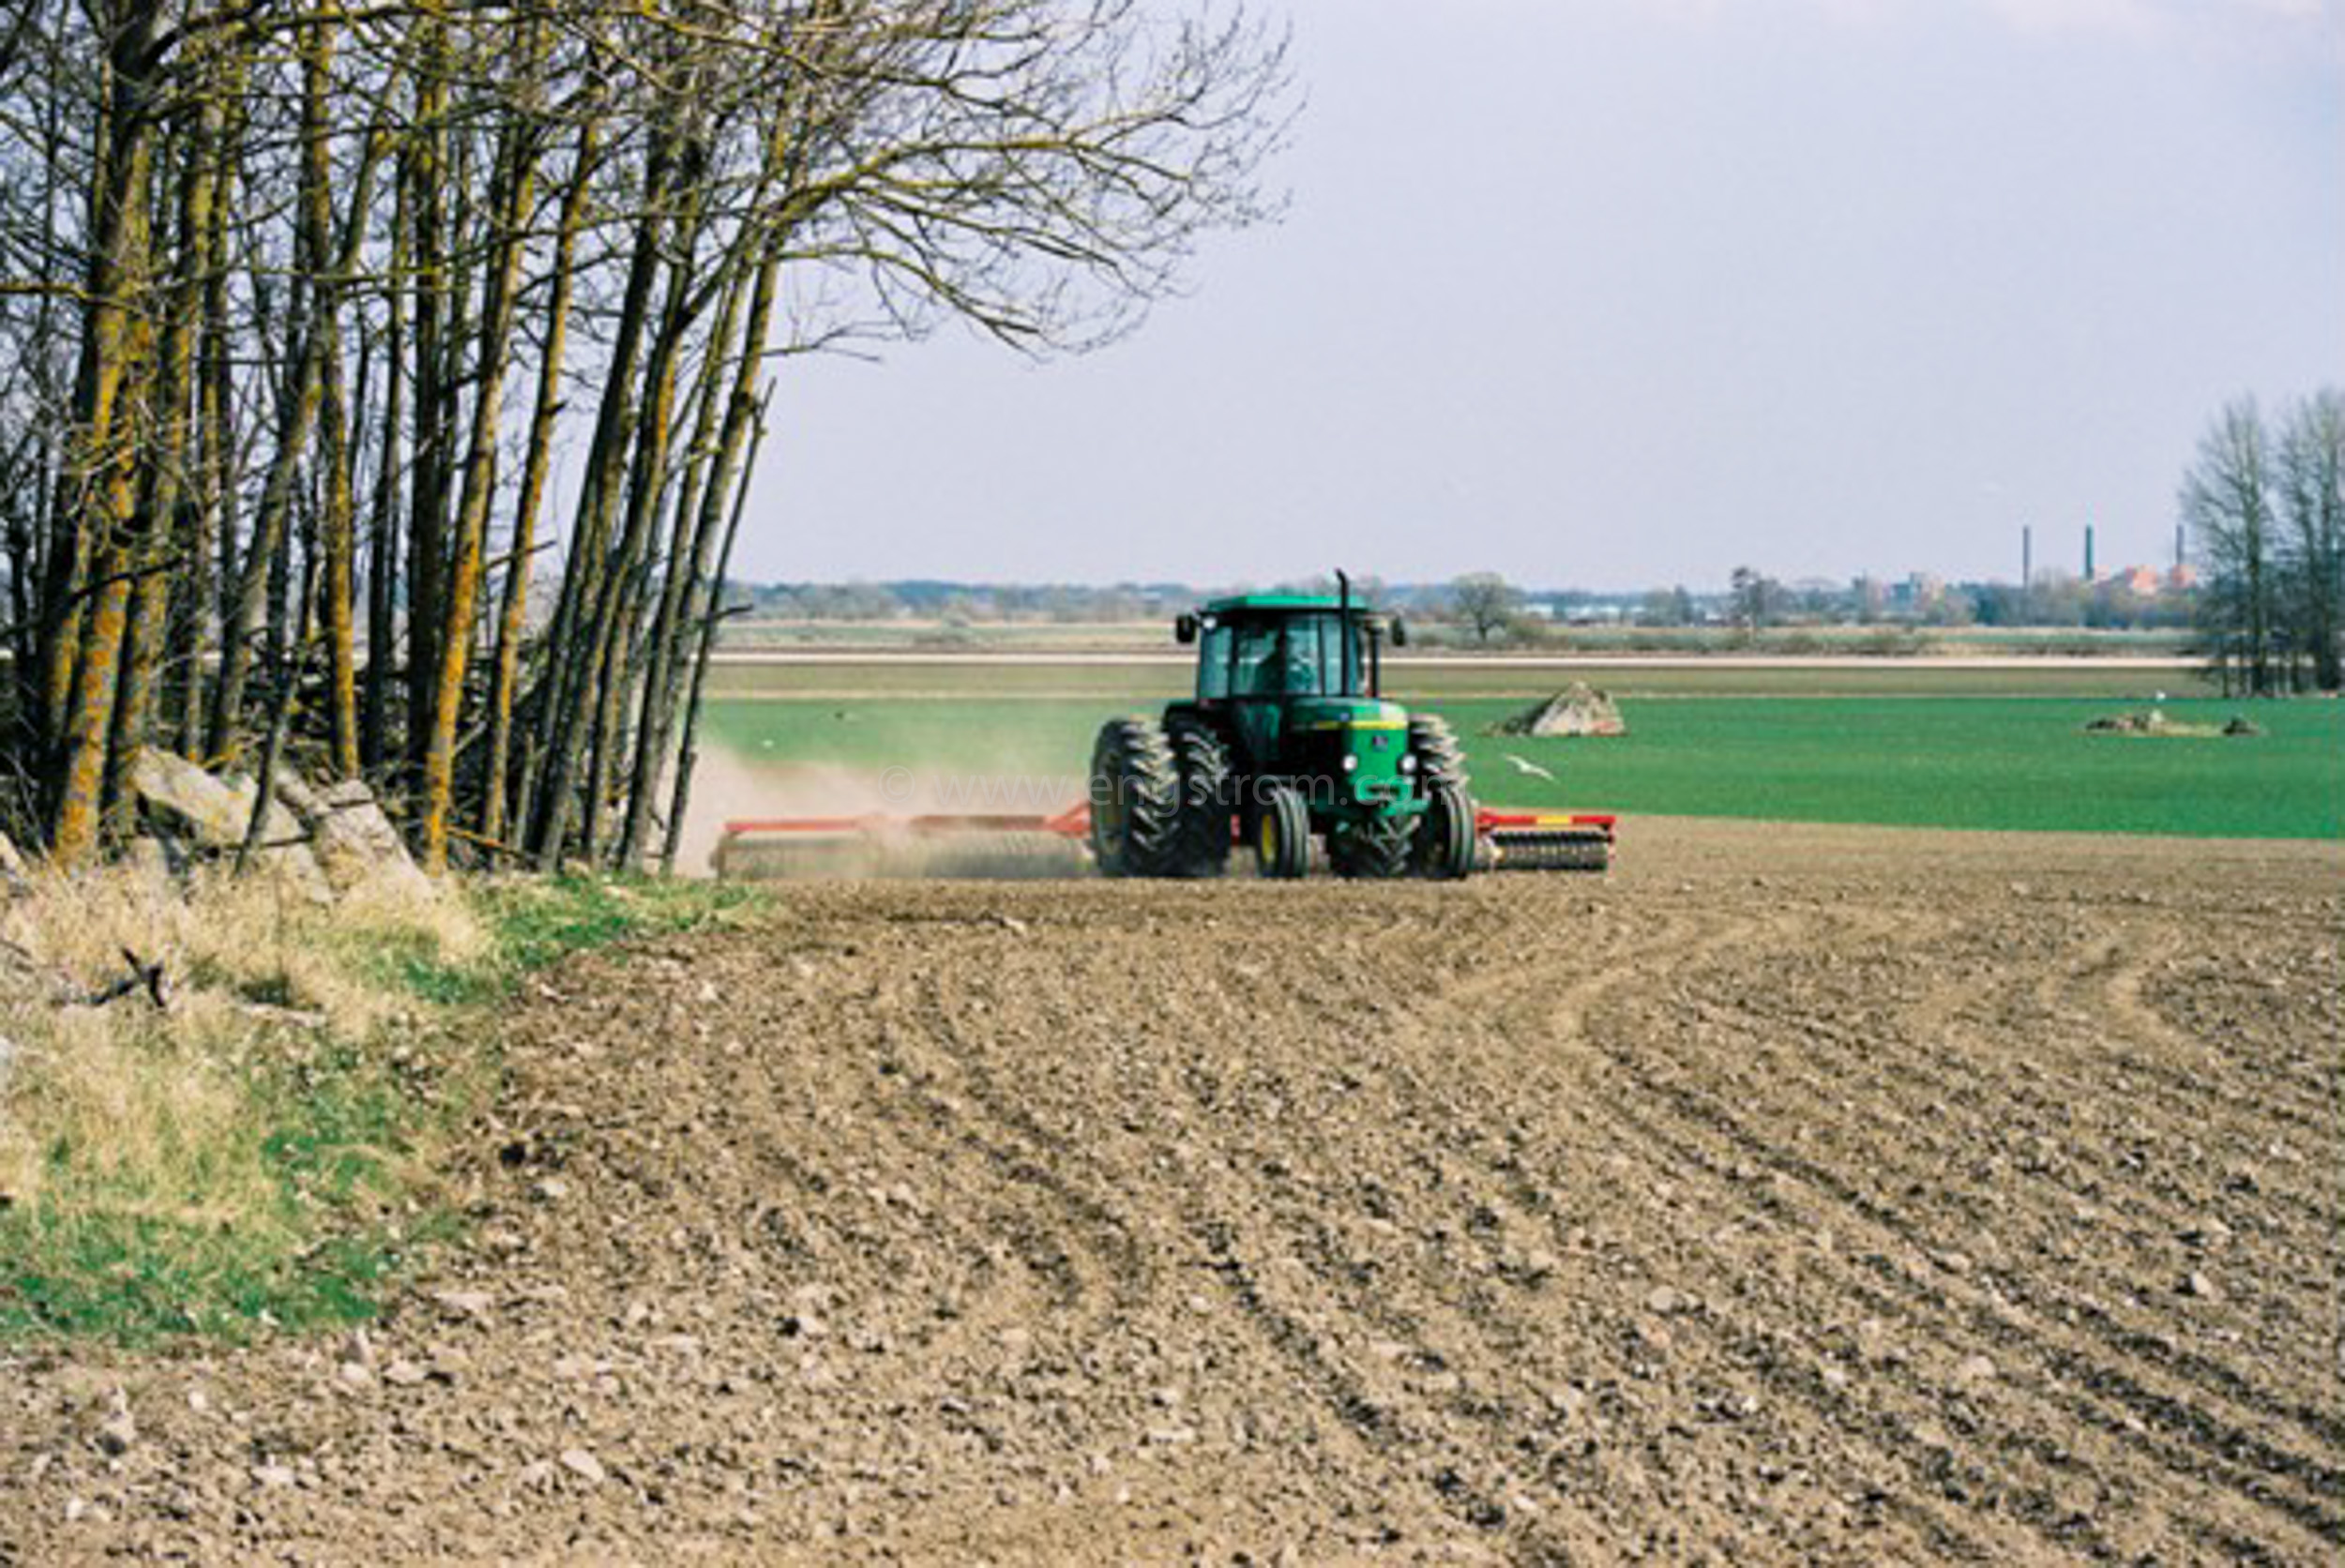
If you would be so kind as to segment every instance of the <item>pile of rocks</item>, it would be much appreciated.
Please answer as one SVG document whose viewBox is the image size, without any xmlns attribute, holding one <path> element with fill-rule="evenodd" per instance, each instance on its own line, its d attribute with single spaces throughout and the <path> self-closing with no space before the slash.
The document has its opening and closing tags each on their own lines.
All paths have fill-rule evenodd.
<svg viewBox="0 0 2345 1568">
<path fill-rule="evenodd" d="M 1616 736 L 1627 733 L 1628 730 L 1617 705 L 1609 694 L 1580 681 L 1497 727 L 1501 734 L 1537 737 Z"/>
<path fill-rule="evenodd" d="M 353 779 L 320 787 L 280 768 L 251 856 L 251 866 L 307 899 L 326 903 L 362 884 L 428 897 L 433 884 L 413 860 L 401 835 L 366 784 Z M 245 775 L 213 773 L 174 753 L 150 747 L 136 756 L 125 781 L 139 808 L 139 832 L 128 846 L 128 859 L 163 878 L 177 877 L 197 861 L 234 855 L 244 844 L 260 801 L 257 782 Z M 0 836 L 0 884 L 21 883 L 27 874 L 23 857 Z"/>
<path fill-rule="evenodd" d="M 2151 709 L 2112 716 L 2106 716 L 2090 720 L 2085 728 L 2092 733 L 2155 734 L 2167 730 L 2170 722 L 2161 709 Z"/>
<path fill-rule="evenodd" d="M 2191 739 L 2222 737 L 2251 738 L 2265 734 L 2263 728 L 2244 716 L 2234 716 L 2221 726 L 2173 720 L 2159 707 L 2093 718 L 2084 727 L 2087 733 Z"/>
</svg>

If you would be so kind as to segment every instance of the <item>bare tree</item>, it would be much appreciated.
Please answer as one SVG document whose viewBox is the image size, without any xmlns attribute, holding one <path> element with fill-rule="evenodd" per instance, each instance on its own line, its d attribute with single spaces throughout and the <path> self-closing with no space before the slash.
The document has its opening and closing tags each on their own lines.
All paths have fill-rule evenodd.
<svg viewBox="0 0 2345 1568">
<path fill-rule="evenodd" d="M 1776 621 L 1782 613 L 1784 590 L 1774 579 L 1746 565 L 1733 569 L 1729 582 L 1735 621 L 1747 637 L 1755 637 L 1761 629 Z"/>
<path fill-rule="evenodd" d="M 2308 664 L 2310 680 L 2317 689 L 2334 692 L 2345 686 L 2345 393 L 2329 387 L 2295 405 L 2284 419 L 2277 441 L 2276 477 L 2281 536 L 2278 550 L 2286 583 L 2286 608 L 2295 651 Z"/>
<path fill-rule="evenodd" d="M 1462 575 L 1451 581 L 1446 594 L 1446 608 L 1450 617 L 1472 631 L 1478 645 L 1487 645 L 1493 635 L 1508 629 L 1520 611 L 1520 595 L 1500 574 L 1485 572 Z"/>
<path fill-rule="evenodd" d="M 2235 400 L 2221 411 L 2201 441 L 2197 457 L 2180 487 L 2179 507 L 2207 570 L 2201 601 L 2203 624 L 2215 641 L 2215 656 L 2227 694 L 2236 686 L 2250 696 L 2269 695 L 2279 687 L 2275 644 L 2277 578 L 2269 440 L 2258 407 L 2252 398 Z"/>
</svg>

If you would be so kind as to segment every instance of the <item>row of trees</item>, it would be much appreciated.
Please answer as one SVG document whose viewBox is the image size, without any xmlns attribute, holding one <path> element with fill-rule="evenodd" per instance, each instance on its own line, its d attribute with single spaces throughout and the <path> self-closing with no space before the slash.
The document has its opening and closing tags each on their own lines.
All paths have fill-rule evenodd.
<svg viewBox="0 0 2345 1568">
<path fill-rule="evenodd" d="M 2269 421 L 2252 399 L 2237 400 L 2217 413 L 2179 488 L 2179 506 L 2205 568 L 2200 616 L 2226 690 L 2257 695 L 2345 686 L 2345 393 L 2332 387 L 2292 403 Z"/>
<path fill-rule="evenodd" d="M 262 773 L 291 740 L 313 737 L 325 767 L 402 801 L 431 865 L 470 838 L 550 865 L 572 854 L 628 866 L 673 848 L 689 776 L 690 715 L 779 354 L 963 321 L 1023 349 L 1083 348 L 1122 332 L 1172 282 L 1201 232 L 1262 217 L 1256 172 L 1276 140 L 1285 83 L 1279 44 L 1230 8 L 1172 21 L 1134 0 L 18 0 L 0 8 L 0 585 L 10 672 L 0 750 L 14 766 L 13 814 L 68 865 L 93 852 L 122 807 L 129 761 L 150 744 Z"/>
<path fill-rule="evenodd" d="M 991 623 L 1109 623 L 1149 618 L 1199 597 L 1196 591 L 1172 585 L 1146 588 L 1135 585 L 1034 584 L 972 584 L 932 580 L 907 580 L 891 582 L 795 583 L 756 585 L 745 589 L 752 615 L 774 620 L 814 622 L 880 622 L 909 618 L 934 619 L 948 625 Z"/>
<path fill-rule="evenodd" d="M 2193 624 L 2197 595 L 2169 580 L 2151 592 L 2137 590 L 2130 574 L 2090 581 L 2062 571 L 2041 571 L 2028 588 L 1995 582 L 1940 583 L 1922 578 L 1894 585 L 1864 576 L 1846 582 L 1800 581 L 1788 583 L 1749 565 L 1734 567 L 1725 593 L 1696 594 L 1683 585 L 1624 596 L 1572 591 L 1551 596 L 1528 596 L 1494 574 L 1474 574 L 1443 590 L 1415 592 L 1413 601 L 1480 645 L 1522 640 L 1549 622 L 1526 613 L 1526 601 L 1536 596 L 1551 609 L 1551 620 L 1568 623 L 1622 624 L 1657 630 L 1725 626 L 1750 636 L 1770 629 L 1823 627 L 1948 628 L 1973 626 L 2104 629 L 2186 628 Z"/>
</svg>

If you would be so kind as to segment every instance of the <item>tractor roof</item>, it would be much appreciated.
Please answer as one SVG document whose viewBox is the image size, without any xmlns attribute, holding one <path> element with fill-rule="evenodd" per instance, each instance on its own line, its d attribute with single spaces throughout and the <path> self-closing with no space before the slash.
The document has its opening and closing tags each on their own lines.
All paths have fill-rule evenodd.
<svg viewBox="0 0 2345 1568">
<path fill-rule="evenodd" d="M 1341 607 L 1336 596 L 1287 593 L 1240 595 L 1209 601 L 1203 608 L 1206 613 L 1221 616 L 1237 616 L 1308 611 L 1333 611 Z M 1355 598 L 1352 606 L 1355 612 L 1369 612 L 1372 608 L 1363 600 Z"/>
</svg>

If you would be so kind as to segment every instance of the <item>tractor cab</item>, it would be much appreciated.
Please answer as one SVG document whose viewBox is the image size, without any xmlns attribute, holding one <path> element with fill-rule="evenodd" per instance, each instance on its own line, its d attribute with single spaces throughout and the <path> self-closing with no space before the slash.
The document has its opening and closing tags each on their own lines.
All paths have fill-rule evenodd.
<svg viewBox="0 0 2345 1568">
<path fill-rule="evenodd" d="M 1425 802 L 1409 778 L 1417 764 L 1407 744 L 1408 714 L 1381 697 L 1382 623 L 1342 596 L 1245 596 L 1210 604 L 1194 618 L 1199 660 L 1194 718 L 1219 729 L 1243 776 L 1292 778 L 1326 811 L 1414 815 Z"/>
<path fill-rule="evenodd" d="M 1240 751 L 1260 763 L 1284 755 L 1301 736 L 1360 725 L 1405 729 L 1406 714 L 1381 700 L 1382 647 L 1388 634 L 1404 641 L 1406 632 L 1340 597 L 1292 595 L 1251 595 L 1218 600 L 1176 623 L 1176 636 L 1199 648 L 1194 709 L 1227 725 Z"/>
<path fill-rule="evenodd" d="M 1202 702 L 1307 697 L 1376 697 L 1381 685 L 1381 650 L 1386 627 L 1378 618 L 1329 597 L 1280 595 L 1238 596 L 1217 601 L 1175 623 L 1180 641 L 1199 645 L 1197 699 Z"/>
</svg>

